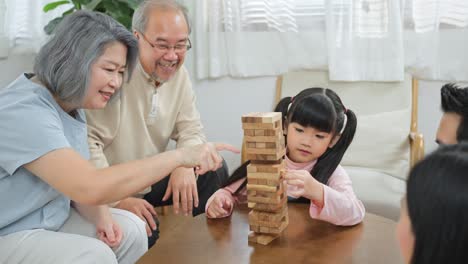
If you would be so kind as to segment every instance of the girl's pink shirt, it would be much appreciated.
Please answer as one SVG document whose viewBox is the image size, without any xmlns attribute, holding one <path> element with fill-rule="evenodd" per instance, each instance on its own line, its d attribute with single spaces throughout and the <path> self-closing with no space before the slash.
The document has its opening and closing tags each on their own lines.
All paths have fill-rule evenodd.
<svg viewBox="0 0 468 264">
<path fill-rule="evenodd" d="M 311 201 L 309 209 L 310 216 L 314 219 L 326 221 L 336 225 L 346 226 L 358 224 L 362 221 L 365 215 L 365 209 L 362 203 L 356 196 L 352 188 L 352 183 L 346 171 L 339 165 L 329 179 L 327 185 L 323 185 L 324 193 L 324 202 L 323 207 Z M 229 200 L 232 205 L 247 202 L 247 189 L 243 188 L 235 196 L 234 193 L 245 179 L 241 179 L 217 191 L 207 200 L 206 209 L 209 207 L 215 196 Z M 296 170 L 303 170 L 310 171 L 316 163 L 316 160 L 306 163 L 296 163 L 292 161 L 286 156 L 285 160 L 287 169 Z M 297 187 L 287 185 L 287 192 L 293 188 Z M 232 207 L 230 212 L 220 217 L 228 217 L 232 212 Z"/>
</svg>

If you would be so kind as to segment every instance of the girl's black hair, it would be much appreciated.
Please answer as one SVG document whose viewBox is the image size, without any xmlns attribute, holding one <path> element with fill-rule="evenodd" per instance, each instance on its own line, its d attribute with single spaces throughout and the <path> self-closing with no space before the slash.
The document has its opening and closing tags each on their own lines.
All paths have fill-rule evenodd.
<svg viewBox="0 0 468 264">
<path fill-rule="evenodd" d="M 302 91 L 294 97 L 286 97 L 280 100 L 275 108 L 275 112 L 282 112 L 283 124 L 286 125 L 292 122 L 296 122 L 305 127 L 313 127 L 324 132 L 331 133 L 340 137 L 334 146 L 330 148 L 318 159 L 316 164 L 310 173 L 315 179 L 326 185 L 330 177 L 340 163 L 345 152 L 354 138 L 357 122 L 356 116 L 350 109 L 346 109 L 338 95 L 333 91 L 329 89 L 319 88 L 309 88 Z M 247 173 L 247 166 L 251 161 L 247 161 L 234 171 L 227 181 L 222 187 L 227 186 L 240 179 L 246 177 Z M 236 191 L 236 193 L 242 189 L 247 183 L 246 179 L 241 186 Z M 347 120 L 345 125 L 345 116 Z M 338 134 L 342 131 L 341 135 Z"/>
<path fill-rule="evenodd" d="M 466 248 L 468 242 L 468 143 L 444 146 L 428 156 L 414 167 L 411 171 L 407 183 L 407 208 L 415 240 L 413 255 L 410 263 L 414 264 L 425 263 L 468 263 L 468 252 Z"/>
</svg>

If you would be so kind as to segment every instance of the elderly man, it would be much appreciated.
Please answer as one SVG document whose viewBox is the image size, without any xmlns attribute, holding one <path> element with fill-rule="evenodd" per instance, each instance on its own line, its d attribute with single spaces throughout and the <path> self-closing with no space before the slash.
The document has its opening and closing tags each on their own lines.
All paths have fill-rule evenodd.
<svg viewBox="0 0 468 264">
<path fill-rule="evenodd" d="M 91 158 L 96 166 L 103 167 L 128 161 L 139 159 L 165 151 L 170 139 L 174 140 L 178 147 L 189 146 L 205 142 L 200 116 L 195 104 L 195 97 L 187 71 L 183 66 L 186 53 L 191 47 L 189 36 L 191 30 L 187 14 L 187 9 L 173 0 L 153 0 L 142 2 L 133 15 L 133 32 L 138 41 L 139 49 L 139 62 L 129 83 L 124 84 L 119 95 L 104 110 L 87 112 L 89 143 Z M 185 215 L 191 214 L 195 216 L 204 212 L 207 199 L 217 190 L 222 182 L 228 177 L 225 162 L 224 166 L 217 171 L 198 176 L 193 169 L 181 168 L 175 169 L 170 176 L 135 195 L 122 200 L 112 206 L 133 212 L 146 222 L 150 247 L 158 238 L 157 217 L 154 206 L 172 204 L 176 214 L 181 209 Z"/>
<path fill-rule="evenodd" d="M 436 137 L 436 142 L 439 144 L 454 144 L 468 140 L 468 87 L 464 88 L 461 88 L 453 84 L 446 84 L 441 89 L 441 106 L 444 113 L 440 121 L 440 122 Z"/>
</svg>

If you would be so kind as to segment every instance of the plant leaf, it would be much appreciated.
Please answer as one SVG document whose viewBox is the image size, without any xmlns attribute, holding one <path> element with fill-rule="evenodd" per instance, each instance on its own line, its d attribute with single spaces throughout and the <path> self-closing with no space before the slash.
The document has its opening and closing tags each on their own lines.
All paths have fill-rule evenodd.
<svg viewBox="0 0 468 264">
<path fill-rule="evenodd" d="M 91 10 L 95 10 L 95 8 L 103 1 L 101 0 L 92 0 L 91 2 L 85 5 L 86 9 Z"/>
<path fill-rule="evenodd" d="M 135 10 L 138 6 L 143 0 L 117 0 L 120 2 L 125 3 L 133 10 Z"/>
<path fill-rule="evenodd" d="M 66 17 L 65 16 L 70 14 L 74 12 L 75 10 L 75 9 L 73 6 L 72 8 L 66 11 L 62 14 L 62 17 Z"/>
<path fill-rule="evenodd" d="M 56 8 L 61 5 L 65 4 L 69 4 L 71 2 L 69 1 L 57 1 L 55 2 L 54 2 L 47 4 L 43 7 L 43 11 L 46 12 L 47 12 Z"/>
</svg>

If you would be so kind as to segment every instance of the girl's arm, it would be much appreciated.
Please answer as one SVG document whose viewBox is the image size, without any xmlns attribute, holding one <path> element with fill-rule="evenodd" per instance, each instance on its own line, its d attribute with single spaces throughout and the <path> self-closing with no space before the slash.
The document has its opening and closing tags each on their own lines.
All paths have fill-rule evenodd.
<svg viewBox="0 0 468 264">
<path fill-rule="evenodd" d="M 235 148 L 229 145 L 208 143 L 200 145 L 168 151 L 145 159 L 133 161 L 101 169 L 98 169 L 71 148 L 63 148 L 54 150 L 29 163 L 25 164 L 25 168 L 71 199 L 79 203 L 91 205 L 107 204 L 129 196 L 160 180 L 168 175 L 176 168 L 182 166 L 199 168 L 198 173 L 202 174 L 209 170 L 215 170 L 221 165 L 222 159 L 216 150 L 227 150 L 238 152 Z"/>
<path fill-rule="evenodd" d="M 246 200 L 246 192 L 245 188 L 234 194 L 246 179 L 247 178 L 242 178 L 227 186 L 223 188 L 218 190 L 208 199 L 206 204 L 205 209 L 208 218 L 217 218 L 230 216 L 232 213 L 234 205 L 235 205 Z"/>
<path fill-rule="evenodd" d="M 320 201 L 314 202 L 312 199 L 309 212 L 312 218 L 329 222 L 336 225 L 347 226 L 358 224 L 362 221 L 365 215 L 365 209 L 361 201 L 356 196 L 353 190 L 351 181 L 345 170 L 339 165 L 330 178 L 328 186 L 323 184 L 323 206 L 320 206 Z"/>
<path fill-rule="evenodd" d="M 346 173 L 340 165 L 329 179 L 329 185 L 324 185 L 313 178 L 307 170 L 288 170 L 285 175 L 288 185 L 288 195 L 295 197 L 305 197 L 311 201 L 309 212 L 312 218 L 329 222 L 338 225 L 354 225 L 362 221 L 365 211 L 362 202 L 358 200 L 353 191 L 351 181 Z"/>
</svg>

